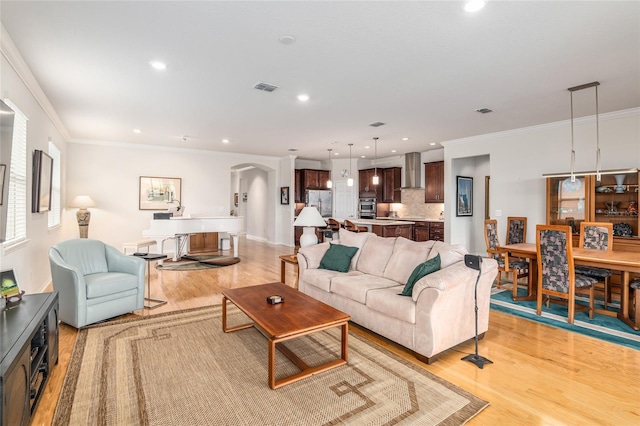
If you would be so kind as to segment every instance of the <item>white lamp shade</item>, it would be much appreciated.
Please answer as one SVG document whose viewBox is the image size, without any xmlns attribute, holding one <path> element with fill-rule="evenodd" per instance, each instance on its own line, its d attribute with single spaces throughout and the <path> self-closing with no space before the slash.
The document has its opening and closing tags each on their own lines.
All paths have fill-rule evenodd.
<svg viewBox="0 0 640 426">
<path fill-rule="evenodd" d="M 85 209 L 89 207 L 95 207 L 96 205 L 94 201 L 89 196 L 85 195 L 80 195 L 75 197 L 69 205 L 69 207 L 73 207 L 83 209 Z"/>
<path fill-rule="evenodd" d="M 294 226 L 315 227 L 323 227 L 327 225 L 324 219 L 320 214 L 316 207 L 304 207 L 296 219 L 293 224 Z"/>
</svg>

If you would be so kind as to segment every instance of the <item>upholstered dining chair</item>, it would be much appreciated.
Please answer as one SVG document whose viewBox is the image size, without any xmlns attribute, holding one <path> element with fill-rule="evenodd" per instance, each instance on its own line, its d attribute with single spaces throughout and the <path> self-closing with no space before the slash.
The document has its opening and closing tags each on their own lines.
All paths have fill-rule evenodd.
<svg viewBox="0 0 640 426">
<path fill-rule="evenodd" d="M 630 282 L 630 289 L 633 291 L 632 304 L 635 326 L 640 329 L 640 278 L 636 278 Z"/>
<path fill-rule="evenodd" d="M 77 328 L 144 308 L 145 260 L 132 256 L 126 256 L 113 247 L 109 246 L 98 240 L 86 239 L 71 239 L 56 244 L 48 250 L 52 277 L 53 289 L 59 292 L 60 311 L 58 316 L 62 322 Z"/>
<path fill-rule="evenodd" d="M 503 288 L 502 273 L 507 274 L 512 273 L 512 281 L 511 286 L 513 294 L 513 298 L 517 298 L 517 292 L 518 280 L 524 277 L 528 277 L 528 270 L 529 266 L 527 262 L 519 259 L 511 258 L 503 253 L 500 249 L 497 226 L 497 221 L 494 219 L 486 219 L 484 227 L 484 233 L 488 256 L 494 259 L 498 262 L 498 274 L 496 287 Z"/>
<path fill-rule="evenodd" d="M 580 233 L 579 248 L 602 250 L 610 252 L 613 250 L 613 224 L 606 222 L 580 222 Z M 612 271 L 608 269 L 594 267 L 588 266 L 576 265 L 575 270 L 577 274 L 588 276 L 596 279 L 603 285 L 604 301 L 605 310 L 611 300 L 610 278 L 612 275 Z"/>
<path fill-rule="evenodd" d="M 568 323 L 573 324 L 576 309 L 589 311 L 589 317 L 593 319 L 594 309 L 594 286 L 597 281 L 596 279 L 575 273 L 572 249 L 572 230 L 570 226 L 562 225 L 536 225 L 536 239 L 538 270 L 537 299 L 537 314 L 541 315 L 542 310 L 543 298 L 547 300 L 547 306 L 550 301 L 558 299 L 566 300 L 568 308 Z M 574 303 L 577 294 L 589 296 L 589 307 Z"/>
<path fill-rule="evenodd" d="M 526 243 L 527 219 L 526 217 L 507 217 L 507 231 L 506 244 L 511 244 Z"/>
<path fill-rule="evenodd" d="M 359 226 L 355 225 L 352 221 L 348 220 L 344 220 L 344 228 L 350 231 L 355 232 L 368 232 L 368 228 L 364 226 Z"/>
</svg>

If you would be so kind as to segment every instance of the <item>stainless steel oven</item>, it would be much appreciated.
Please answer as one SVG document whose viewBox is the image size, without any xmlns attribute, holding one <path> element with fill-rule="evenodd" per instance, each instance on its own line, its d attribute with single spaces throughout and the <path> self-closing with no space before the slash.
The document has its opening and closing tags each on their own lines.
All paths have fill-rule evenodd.
<svg viewBox="0 0 640 426">
<path fill-rule="evenodd" d="M 368 219 L 375 219 L 376 215 L 376 198 L 359 198 L 358 211 L 359 218 Z"/>
</svg>

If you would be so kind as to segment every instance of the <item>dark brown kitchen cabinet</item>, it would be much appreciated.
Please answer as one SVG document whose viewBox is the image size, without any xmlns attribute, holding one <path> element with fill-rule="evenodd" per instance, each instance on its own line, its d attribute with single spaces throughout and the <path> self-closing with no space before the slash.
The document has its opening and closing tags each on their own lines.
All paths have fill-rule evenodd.
<svg viewBox="0 0 640 426">
<path fill-rule="evenodd" d="M 444 241 L 444 222 L 430 222 L 429 225 L 429 240 L 440 241 Z"/>
<path fill-rule="evenodd" d="M 381 237 L 403 237 L 410 240 L 413 239 L 413 224 L 404 224 L 402 225 L 372 225 L 372 232 L 377 235 Z"/>
<path fill-rule="evenodd" d="M 294 199 L 295 203 L 301 203 L 305 202 L 304 197 L 304 189 L 302 185 L 301 171 L 297 169 L 295 170 L 294 179 Z"/>
<path fill-rule="evenodd" d="M 425 163 L 425 203 L 444 203 L 444 161 L 437 162 Z"/>
<path fill-rule="evenodd" d="M 330 172 L 326 170 L 304 169 L 296 169 L 294 177 L 295 181 L 295 186 L 294 191 L 296 203 L 305 203 L 305 191 L 308 190 L 327 189 L 327 181 L 329 180 Z"/>
<path fill-rule="evenodd" d="M 372 168 L 374 169 L 365 169 L 359 171 L 359 189 L 360 193 L 364 192 L 375 193 L 375 197 L 378 202 L 382 202 L 383 196 L 383 182 L 382 169 L 378 168 L 378 169 Z M 377 174 L 379 179 L 378 185 L 373 185 L 373 176 Z"/>
<path fill-rule="evenodd" d="M 387 203 L 401 203 L 401 192 L 400 188 L 401 184 L 401 175 L 402 167 L 393 167 L 382 169 L 382 183 L 383 187 L 382 194 L 382 202 Z"/>
</svg>

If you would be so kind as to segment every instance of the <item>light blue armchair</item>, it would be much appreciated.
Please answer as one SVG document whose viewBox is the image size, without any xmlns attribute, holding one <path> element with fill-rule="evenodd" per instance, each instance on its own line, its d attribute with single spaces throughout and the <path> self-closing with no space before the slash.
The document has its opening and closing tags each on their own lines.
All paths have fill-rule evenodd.
<svg viewBox="0 0 640 426">
<path fill-rule="evenodd" d="M 145 260 L 124 255 L 116 249 L 97 240 L 85 239 L 72 239 L 55 244 L 49 251 L 49 256 L 54 290 L 59 292 L 60 308 L 59 316 L 61 321 L 74 327 L 78 328 L 143 308 L 144 302 Z"/>
</svg>

